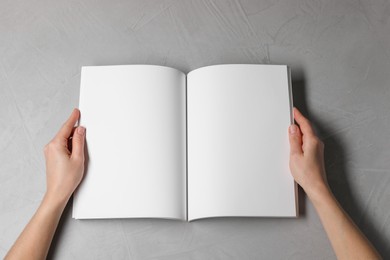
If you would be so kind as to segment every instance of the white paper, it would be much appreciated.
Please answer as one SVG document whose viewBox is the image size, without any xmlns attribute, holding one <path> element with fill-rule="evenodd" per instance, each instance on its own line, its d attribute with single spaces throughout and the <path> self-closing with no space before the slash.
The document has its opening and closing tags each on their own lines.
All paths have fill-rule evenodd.
<svg viewBox="0 0 390 260">
<path fill-rule="evenodd" d="M 288 127 L 291 122 L 290 96 L 288 70 L 286 66 L 268 65 L 220 65 L 201 68 L 191 72 L 187 75 L 188 159 L 188 219 L 224 216 L 296 216 L 295 184 L 288 167 L 289 152 L 288 135 Z"/>
<path fill-rule="evenodd" d="M 82 67 L 80 99 L 81 124 L 87 128 L 86 135 L 89 158 L 89 165 L 83 181 L 74 196 L 73 213 L 73 218 L 125 218 L 129 217 L 166 218 L 186 219 L 186 135 L 185 75 L 177 70 L 159 66 L 137 65 L 111 66 Z"/>
</svg>

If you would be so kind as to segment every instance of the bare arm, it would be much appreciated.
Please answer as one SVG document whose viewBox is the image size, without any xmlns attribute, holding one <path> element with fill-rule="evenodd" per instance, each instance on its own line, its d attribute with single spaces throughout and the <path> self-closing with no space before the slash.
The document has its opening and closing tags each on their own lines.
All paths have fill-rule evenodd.
<svg viewBox="0 0 390 260">
<path fill-rule="evenodd" d="M 4 259 L 45 259 L 47 255 L 52 239 L 63 211 L 70 197 L 80 182 L 82 178 L 84 170 L 84 154 L 85 128 L 81 127 L 74 127 L 80 115 L 79 110 L 75 109 L 72 113 L 70 117 L 65 123 L 56 136 L 45 148 L 47 184 L 47 189 L 43 199 L 38 209 Z M 72 135 L 72 149 L 70 150 L 68 146 L 68 141 Z"/>
<path fill-rule="evenodd" d="M 381 259 L 379 254 L 340 206 L 329 188 L 326 179 L 323 156 L 323 144 L 314 133 L 309 121 L 294 107 L 294 117 L 299 126 L 295 125 L 290 126 L 289 132 L 290 146 L 290 166 L 291 172 L 296 182 L 302 187 L 313 204 L 319 216 L 338 259 Z"/>
</svg>

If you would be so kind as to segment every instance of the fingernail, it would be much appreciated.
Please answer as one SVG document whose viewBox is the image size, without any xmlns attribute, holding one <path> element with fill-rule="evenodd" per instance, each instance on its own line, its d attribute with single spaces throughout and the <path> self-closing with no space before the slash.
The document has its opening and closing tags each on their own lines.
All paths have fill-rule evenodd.
<svg viewBox="0 0 390 260">
<path fill-rule="evenodd" d="M 295 134 L 297 131 L 297 127 L 294 123 L 293 125 L 290 125 L 289 130 L 290 134 Z"/>
<path fill-rule="evenodd" d="M 83 135 L 85 134 L 85 127 L 81 126 L 80 125 L 77 129 L 78 134 Z"/>
</svg>

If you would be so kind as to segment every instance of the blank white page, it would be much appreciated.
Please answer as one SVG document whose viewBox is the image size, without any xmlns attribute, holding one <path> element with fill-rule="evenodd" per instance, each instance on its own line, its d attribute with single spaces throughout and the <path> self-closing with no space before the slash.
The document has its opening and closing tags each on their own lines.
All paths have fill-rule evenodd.
<svg viewBox="0 0 390 260">
<path fill-rule="evenodd" d="M 86 139 L 89 158 L 89 162 L 86 174 L 74 197 L 73 210 L 73 217 L 78 219 L 89 218 L 128 218 L 133 217 L 186 219 L 186 129 L 186 103 L 185 75 L 179 71 L 167 67 L 143 65 L 129 65 L 127 66 L 106 66 L 86 67 L 82 68 L 79 106 L 81 111 L 81 120 L 80 124 L 86 127 Z"/>
<path fill-rule="evenodd" d="M 188 219 L 225 216 L 296 216 L 295 184 L 288 167 L 289 155 L 288 128 L 291 123 L 291 107 L 289 81 L 289 75 L 287 66 L 272 65 L 218 65 L 198 69 L 191 72 L 187 75 L 188 143 Z"/>
</svg>

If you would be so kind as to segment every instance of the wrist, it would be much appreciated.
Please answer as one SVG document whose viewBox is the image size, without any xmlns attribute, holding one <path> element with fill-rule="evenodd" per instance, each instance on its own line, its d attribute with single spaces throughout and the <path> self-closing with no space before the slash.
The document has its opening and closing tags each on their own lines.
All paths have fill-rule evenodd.
<svg viewBox="0 0 390 260">
<path fill-rule="evenodd" d="M 43 204 L 51 208 L 58 209 L 64 209 L 69 199 L 69 197 L 64 197 L 58 196 L 49 192 L 46 192 L 43 199 L 42 204 Z"/>
<path fill-rule="evenodd" d="M 329 187 L 326 183 L 322 182 L 311 186 L 310 189 L 304 189 L 311 202 L 315 205 L 319 204 L 323 201 L 328 199 L 332 197 L 332 193 Z"/>
</svg>

